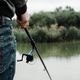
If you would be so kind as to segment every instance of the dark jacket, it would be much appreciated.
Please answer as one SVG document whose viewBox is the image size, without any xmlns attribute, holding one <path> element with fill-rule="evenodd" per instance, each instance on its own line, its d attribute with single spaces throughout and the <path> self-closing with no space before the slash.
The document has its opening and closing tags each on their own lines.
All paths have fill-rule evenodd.
<svg viewBox="0 0 80 80">
<path fill-rule="evenodd" d="M 0 0 L 0 16 L 3 15 L 1 16 L 6 16 L 12 18 L 14 16 L 15 12 L 17 16 L 21 16 L 22 14 L 26 12 L 27 8 L 26 1 L 24 0 Z"/>
</svg>

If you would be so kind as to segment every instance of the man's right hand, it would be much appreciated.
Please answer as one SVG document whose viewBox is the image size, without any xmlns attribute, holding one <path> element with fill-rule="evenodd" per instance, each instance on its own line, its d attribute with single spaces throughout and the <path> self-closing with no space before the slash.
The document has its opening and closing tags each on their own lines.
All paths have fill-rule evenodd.
<svg viewBox="0 0 80 80">
<path fill-rule="evenodd" d="M 17 16 L 17 21 L 20 27 L 21 25 L 21 28 L 27 28 L 29 25 L 29 17 L 27 13 L 23 13 L 25 14 L 22 14 L 20 18 L 18 17 Z"/>
</svg>

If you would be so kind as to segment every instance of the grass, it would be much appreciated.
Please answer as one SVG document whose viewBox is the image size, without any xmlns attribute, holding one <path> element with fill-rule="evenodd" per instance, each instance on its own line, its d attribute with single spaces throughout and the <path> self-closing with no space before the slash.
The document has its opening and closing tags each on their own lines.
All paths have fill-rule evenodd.
<svg viewBox="0 0 80 80">
<path fill-rule="evenodd" d="M 70 27 L 70 28 L 71 29 L 67 30 L 63 27 L 57 28 L 57 26 L 54 26 L 49 29 L 46 28 L 48 27 L 41 27 L 43 28 L 38 27 L 31 29 L 29 29 L 29 31 L 32 37 L 35 41 L 36 42 L 49 42 L 47 43 L 52 42 L 66 41 L 69 40 L 67 41 L 78 40 L 80 39 L 80 33 L 79 35 L 80 31 L 80 30 L 74 27 Z M 29 40 L 24 30 L 18 29 L 14 29 L 14 33 L 18 42 L 25 42 L 23 43 L 28 42 L 29 42 Z"/>
</svg>

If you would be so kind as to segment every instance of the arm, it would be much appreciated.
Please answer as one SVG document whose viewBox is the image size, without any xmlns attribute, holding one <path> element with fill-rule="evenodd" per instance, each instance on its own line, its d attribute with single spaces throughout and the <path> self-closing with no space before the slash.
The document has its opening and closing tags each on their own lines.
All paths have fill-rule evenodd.
<svg viewBox="0 0 80 80">
<path fill-rule="evenodd" d="M 29 25 L 29 19 L 27 11 L 27 6 L 25 0 L 12 0 L 13 4 L 15 5 L 15 9 L 17 10 L 15 10 L 17 17 L 17 21 L 19 25 L 23 28 L 24 28 Z"/>
</svg>

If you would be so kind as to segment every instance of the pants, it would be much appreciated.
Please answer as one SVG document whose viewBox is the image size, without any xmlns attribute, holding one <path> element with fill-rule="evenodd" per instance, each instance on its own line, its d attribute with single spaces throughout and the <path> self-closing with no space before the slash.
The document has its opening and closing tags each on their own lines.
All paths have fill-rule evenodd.
<svg viewBox="0 0 80 80">
<path fill-rule="evenodd" d="M 0 75 L 0 80 L 13 80 L 15 71 L 15 62 L 13 61 L 7 69 L 1 74 Z"/>
<path fill-rule="evenodd" d="M 13 80 L 15 72 L 15 68 L 16 56 L 16 41 L 12 31 L 12 28 L 9 20 L 4 21 L 7 23 L 0 25 L 0 80 Z"/>
</svg>

